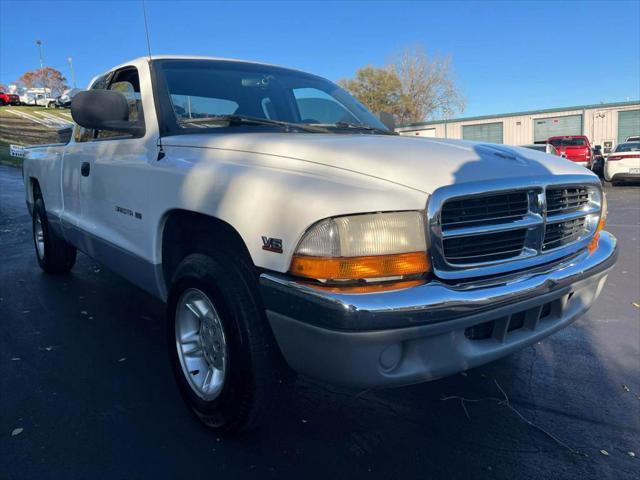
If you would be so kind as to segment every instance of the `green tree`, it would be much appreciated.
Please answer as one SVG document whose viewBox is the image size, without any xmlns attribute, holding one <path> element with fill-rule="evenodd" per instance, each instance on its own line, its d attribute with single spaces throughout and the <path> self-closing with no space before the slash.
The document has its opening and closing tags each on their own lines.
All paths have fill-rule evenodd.
<svg viewBox="0 0 640 480">
<path fill-rule="evenodd" d="M 362 103 L 368 107 L 371 111 L 376 112 L 386 111 L 397 116 L 401 115 L 400 106 L 400 101 L 402 89 L 401 83 L 395 71 L 389 67 L 378 68 L 371 66 L 367 66 L 356 71 L 356 79 L 344 79 L 339 81 L 338 84 L 350 92 Z"/>
</svg>

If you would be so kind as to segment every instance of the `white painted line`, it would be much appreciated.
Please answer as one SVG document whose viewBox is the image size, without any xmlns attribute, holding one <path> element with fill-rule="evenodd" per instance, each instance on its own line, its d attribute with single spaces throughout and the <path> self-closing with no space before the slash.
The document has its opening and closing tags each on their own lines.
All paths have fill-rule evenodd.
<svg viewBox="0 0 640 480">
<path fill-rule="evenodd" d="M 64 125 L 68 125 L 71 123 L 60 117 L 47 112 L 41 112 L 43 111 L 39 112 L 36 113 L 38 113 L 42 116 L 49 119 L 54 122 L 58 124 Z"/>
<path fill-rule="evenodd" d="M 23 112 L 18 111 L 10 109 L 6 109 L 6 111 L 11 113 L 24 119 L 44 126 L 49 127 L 49 124 L 43 120 L 40 119 L 32 116 Z"/>
</svg>

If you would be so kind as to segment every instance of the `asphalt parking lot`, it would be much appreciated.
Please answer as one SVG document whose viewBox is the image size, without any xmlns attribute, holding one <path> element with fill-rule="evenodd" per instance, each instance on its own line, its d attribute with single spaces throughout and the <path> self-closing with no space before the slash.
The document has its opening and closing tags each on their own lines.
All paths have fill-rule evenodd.
<svg viewBox="0 0 640 480">
<path fill-rule="evenodd" d="M 261 430 L 237 438 L 220 438 L 205 430 L 186 409 L 174 385 L 166 353 L 162 304 L 81 254 L 70 276 L 50 277 L 40 271 L 33 252 L 31 222 L 25 206 L 21 170 L 0 166 L 0 479 L 266 478 L 567 478 L 628 479 L 640 477 L 640 303 L 640 186 L 607 188 L 610 212 L 607 229 L 619 239 L 620 257 L 598 302 L 587 315 L 565 330 L 504 360 L 437 382 L 383 391 L 354 392 L 297 380 L 292 395 L 282 400 Z M 456 399 L 442 400 L 452 396 L 484 400 L 466 403 L 468 415 Z"/>
</svg>

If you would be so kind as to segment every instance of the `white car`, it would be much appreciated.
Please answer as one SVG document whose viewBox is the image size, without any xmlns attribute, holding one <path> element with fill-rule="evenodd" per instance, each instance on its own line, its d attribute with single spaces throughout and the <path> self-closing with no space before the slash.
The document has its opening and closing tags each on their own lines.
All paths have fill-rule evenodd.
<svg viewBox="0 0 640 480">
<path fill-rule="evenodd" d="M 247 428 L 266 413 L 289 369 L 326 382 L 361 388 L 395 386 L 433 380 L 489 362 L 530 345 L 572 323 L 591 306 L 601 291 L 617 254 L 615 238 L 603 230 L 607 206 L 599 179 L 579 165 L 532 150 L 461 141 L 404 137 L 393 133 L 342 88 L 317 76 L 281 67 L 224 59 L 185 57 L 146 57 L 128 62 L 100 75 L 72 100 L 71 113 L 77 124 L 70 143 L 28 149 L 23 169 L 37 261 L 45 272 L 59 275 L 72 269 L 79 249 L 166 303 L 169 353 L 177 384 L 191 410 L 210 428 L 227 432 Z"/>
<path fill-rule="evenodd" d="M 618 144 L 605 160 L 604 171 L 604 176 L 605 180 L 614 183 L 622 181 L 636 180 L 640 180 L 640 141 L 630 141 Z"/>
<path fill-rule="evenodd" d="M 626 138 L 625 142 L 639 142 L 640 140 L 640 136 L 630 136 Z"/>
<path fill-rule="evenodd" d="M 565 157 L 564 153 L 561 155 L 558 151 L 552 144 L 548 143 L 541 144 L 533 144 L 521 145 L 522 148 L 525 148 L 535 150 L 546 153 L 552 155 Z"/>
</svg>

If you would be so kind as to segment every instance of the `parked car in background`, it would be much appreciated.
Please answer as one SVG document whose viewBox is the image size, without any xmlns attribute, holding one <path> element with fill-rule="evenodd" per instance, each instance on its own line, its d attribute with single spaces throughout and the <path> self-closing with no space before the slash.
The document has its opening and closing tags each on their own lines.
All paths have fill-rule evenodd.
<svg viewBox="0 0 640 480">
<path fill-rule="evenodd" d="M 83 90 L 76 88 L 72 89 L 68 89 L 63 92 L 60 96 L 56 97 L 55 102 L 55 108 L 70 108 L 71 101 L 76 94 Z"/>
<path fill-rule="evenodd" d="M 567 159 L 580 164 L 586 167 L 588 167 L 592 154 L 590 142 L 586 136 L 581 135 L 579 136 L 562 136 L 550 137 L 547 142 L 555 147 L 559 153 L 564 155 Z"/>
<path fill-rule="evenodd" d="M 30 89 L 33 91 L 28 91 L 23 94 L 20 98 L 20 100 L 23 105 L 34 106 L 44 106 L 50 108 L 55 108 L 55 98 L 50 97 L 48 93 L 44 93 L 36 91 L 36 89 Z"/>
<path fill-rule="evenodd" d="M 595 145 L 592 149 L 591 159 L 588 165 L 588 168 L 601 177 L 603 176 L 604 160 L 604 156 L 601 145 Z"/>
<path fill-rule="evenodd" d="M 636 135 L 638 136 L 630 136 L 626 138 L 625 142 L 636 142 L 640 141 L 640 135 Z"/>
<path fill-rule="evenodd" d="M 604 166 L 604 179 L 615 185 L 617 182 L 631 180 L 640 180 L 640 141 L 634 141 L 632 142 L 625 142 L 616 146 L 614 150 L 606 159 Z"/>
<path fill-rule="evenodd" d="M 556 148 L 552 145 L 547 143 L 539 143 L 537 144 L 520 145 L 521 147 L 539 151 L 553 155 L 560 156 L 565 156 L 560 154 Z"/>
<path fill-rule="evenodd" d="M 0 106 L 9 105 L 20 105 L 20 99 L 18 95 L 9 93 L 7 92 L 0 92 Z"/>
</svg>

